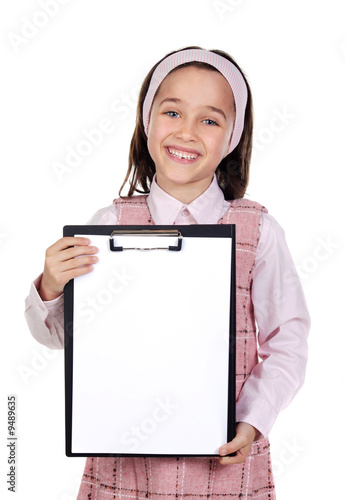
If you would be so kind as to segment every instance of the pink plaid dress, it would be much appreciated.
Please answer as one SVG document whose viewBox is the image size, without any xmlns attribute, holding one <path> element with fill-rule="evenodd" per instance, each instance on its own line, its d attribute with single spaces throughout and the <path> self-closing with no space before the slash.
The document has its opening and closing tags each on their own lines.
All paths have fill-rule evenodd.
<svg viewBox="0 0 345 500">
<path fill-rule="evenodd" d="M 86 464 L 77 500 L 144 499 L 183 499 L 189 497 L 205 498 L 213 500 L 242 498 L 247 499 L 273 500 L 276 498 L 273 480 L 268 438 L 255 442 L 244 464 L 220 465 L 218 458 L 209 457 L 193 458 L 188 457 L 158 458 L 154 457 L 88 458 Z M 255 202 L 241 199 L 232 202 L 228 211 L 217 223 L 222 224 L 236 224 L 236 308 L 237 322 L 236 367 L 236 392 L 238 396 L 244 383 L 254 366 L 258 363 L 255 319 L 250 295 L 253 270 L 257 248 L 260 217 L 265 208 Z M 127 224 L 154 225 L 146 201 L 146 195 L 115 200 L 118 211 L 118 224 Z"/>
</svg>

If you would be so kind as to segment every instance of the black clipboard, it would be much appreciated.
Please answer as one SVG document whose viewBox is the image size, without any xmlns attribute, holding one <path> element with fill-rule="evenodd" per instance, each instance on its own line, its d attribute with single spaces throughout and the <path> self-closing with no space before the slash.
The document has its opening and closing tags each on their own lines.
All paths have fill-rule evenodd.
<svg viewBox="0 0 345 500">
<path fill-rule="evenodd" d="M 219 447 L 234 438 L 236 425 L 235 406 L 236 346 L 235 225 L 187 225 L 183 226 L 64 226 L 63 236 L 87 236 L 101 251 L 93 272 L 70 281 L 65 288 L 65 400 L 66 456 L 217 456 Z"/>
</svg>

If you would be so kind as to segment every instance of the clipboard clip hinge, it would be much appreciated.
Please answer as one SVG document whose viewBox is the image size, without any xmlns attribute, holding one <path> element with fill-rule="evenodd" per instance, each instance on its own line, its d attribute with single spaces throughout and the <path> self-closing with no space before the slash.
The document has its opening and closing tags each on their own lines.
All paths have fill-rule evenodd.
<svg viewBox="0 0 345 500">
<path fill-rule="evenodd" d="M 144 229 L 140 230 L 116 230 L 112 231 L 109 242 L 111 251 L 136 250 L 146 251 L 153 250 L 159 250 L 180 251 L 182 247 L 182 233 L 178 230 L 151 230 Z M 132 236 L 139 237 L 137 236 L 154 237 L 160 236 L 166 237 L 177 238 L 177 245 L 159 246 L 149 246 L 141 247 L 127 246 L 129 247 L 119 246 L 114 244 L 114 236 Z"/>
</svg>

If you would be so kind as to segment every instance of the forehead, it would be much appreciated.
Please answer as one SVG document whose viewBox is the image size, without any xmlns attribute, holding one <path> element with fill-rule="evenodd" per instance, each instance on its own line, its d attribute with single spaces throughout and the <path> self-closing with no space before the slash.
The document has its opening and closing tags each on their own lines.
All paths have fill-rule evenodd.
<svg viewBox="0 0 345 500">
<path fill-rule="evenodd" d="M 158 89 L 154 101 L 158 98 L 168 97 L 198 101 L 208 100 L 208 104 L 217 101 L 217 103 L 222 102 L 223 106 L 234 107 L 234 99 L 232 90 L 228 82 L 225 78 L 219 71 L 193 66 L 178 68 L 169 73 L 165 78 Z"/>
</svg>

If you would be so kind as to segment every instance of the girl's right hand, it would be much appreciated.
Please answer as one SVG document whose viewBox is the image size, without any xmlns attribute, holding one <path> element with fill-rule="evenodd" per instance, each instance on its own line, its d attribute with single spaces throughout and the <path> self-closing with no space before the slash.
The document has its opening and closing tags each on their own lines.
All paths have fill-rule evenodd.
<svg viewBox="0 0 345 500">
<path fill-rule="evenodd" d="M 46 250 L 46 254 L 44 270 L 39 290 L 39 294 L 43 300 L 47 301 L 55 299 L 63 293 L 64 286 L 73 278 L 89 273 L 93 270 L 93 265 L 98 259 L 95 255 L 99 249 L 90 245 L 90 240 L 82 237 L 63 237 Z"/>
</svg>

